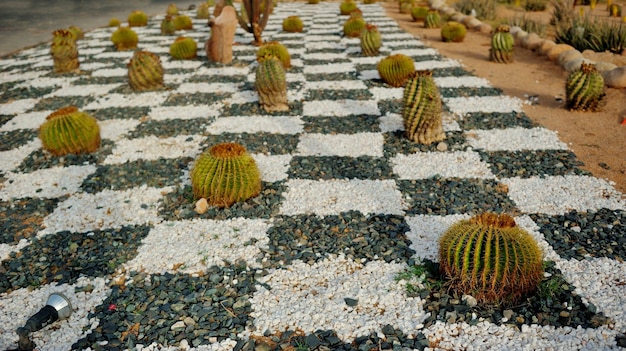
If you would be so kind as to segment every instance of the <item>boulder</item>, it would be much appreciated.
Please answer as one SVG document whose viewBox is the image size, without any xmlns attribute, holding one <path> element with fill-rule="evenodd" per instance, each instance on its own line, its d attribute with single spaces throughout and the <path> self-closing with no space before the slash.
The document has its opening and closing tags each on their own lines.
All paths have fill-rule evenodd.
<svg viewBox="0 0 626 351">
<path fill-rule="evenodd" d="M 583 57 L 582 52 L 581 54 L 578 50 L 572 49 L 573 50 L 569 50 L 561 52 L 558 57 L 557 62 L 560 66 L 564 67 L 565 63 L 571 60 L 580 58 L 582 59 Z"/>
<path fill-rule="evenodd" d="M 589 60 L 581 56 L 573 58 L 572 59 L 566 62 L 562 65 L 563 69 L 570 73 L 580 69 L 582 63 L 587 63 L 594 64 L 594 61 Z"/>
<path fill-rule="evenodd" d="M 211 26 L 211 35 L 205 45 L 205 49 L 208 59 L 212 61 L 226 64 L 231 63 L 233 58 L 232 49 L 235 33 L 238 23 L 237 17 L 234 7 L 230 6 L 225 6 L 219 16 L 213 21 L 208 24 Z"/>
<path fill-rule="evenodd" d="M 535 51 L 539 48 L 543 41 L 543 40 L 538 34 L 534 33 L 529 33 L 527 37 L 525 39 L 523 43 L 523 46 L 530 50 Z"/>
<path fill-rule="evenodd" d="M 601 73 L 605 71 L 609 71 L 614 69 L 618 67 L 618 66 L 613 63 L 609 62 L 601 61 L 599 63 L 598 61 L 595 65 L 596 70 L 600 72 Z"/>
<path fill-rule="evenodd" d="M 552 61 L 556 61 L 561 53 L 565 51 L 571 50 L 575 49 L 573 47 L 567 44 L 557 44 L 551 48 L 548 52 L 547 55 L 551 62 Z"/>
<path fill-rule="evenodd" d="M 611 70 L 602 72 L 602 75 L 604 79 L 605 85 L 612 88 L 626 88 L 626 66 L 622 66 Z"/>
<path fill-rule="evenodd" d="M 541 55 L 545 55 L 547 56 L 549 52 L 556 44 L 554 41 L 546 39 L 546 40 L 543 41 L 541 45 L 538 49 L 538 51 Z"/>
<path fill-rule="evenodd" d="M 483 22 L 476 30 L 480 32 L 481 33 L 489 34 L 493 31 L 493 27 L 490 24 L 486 23 Z"/>
</svg>

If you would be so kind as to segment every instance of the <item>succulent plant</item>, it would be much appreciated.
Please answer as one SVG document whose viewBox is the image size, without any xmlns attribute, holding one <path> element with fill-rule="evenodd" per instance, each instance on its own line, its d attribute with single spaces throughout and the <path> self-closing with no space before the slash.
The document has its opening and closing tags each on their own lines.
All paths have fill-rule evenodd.
<svg viewBox="0 0 626 351">
<path fill-rule="evenodd" d="M 287 95 L 287 87 L 285 70 L 280 60 L 276 57 L 272 55 L 267 55 L 258 59 L 258 65 L 256 69 L 256 77 L 255 84 L 259 97 L 259 102 L 261 106 L 266 112 L 289 111 Z"/>
<path fill-rule="evenodd" d="M 490 61 L 498 63 L 509 63 L 513 62 L 513 51 L 514 39 L 510 32 L 510 27 L 507 25 L 499 25 L 494 31 L 491 40 L 490 56 Z"/>
<path fill-rule="evenodd" d="M 283 21 L 282 26 L 283 31 L 288 32 L 302 32 L 304 27 L 302 19 L 298 16 L 293 15 L 295 16 L 290 16 L 286 17 Z"/>
<path fill-rule="evenodd" d="M 380 32 L 378 30 L 377 26 L 370 24 L 366 24 L 366 25 L 360 36 L 360 41 L 361 51 L 364 56 L 375 56 L 379 54 L 379 51 L 382 44 Z"/>
<path fill-rule="evenodd" d="M 148 16 L 143 11 L 139 10 L 134 10 L 129 14 L 128 19 L 127 17 L 129 27 L 137 27 L 146 26 L 148 22 Z"/>
<path fill-rule="evenodd" d="M 467 28 L 461 23 L 453 21 L 449 21 L 442 26 L 441 31 L 441 35 L 442 41 L 447 42 L 462 42 L 465 37 L 467 32 Z"/>
<path fill-rule="evenodd" d="M 68 31 L 73 34 L 72 35 L 75 41 L 79 40 L 84 38 L 84 31 L 80 27 L 72 25 L 68 27 Z"/>
<path fill-rule="evenodd" d="M 417 22 L 422 22 L 425 20 L 426 16 L 430 10 L 430 7 L 423 5 L 418 5 L 413 7 L 412 6 L 410 13 L 413 20 Z"/>
<path fill-rule="evenodd" d="M 173 17 L 167 14 L 161 22 L 160 26 L 161 34 L 164 35 L 171 35 L 175 34 L 176 30 L 175 23 L 174 25 Z"/>
<path fill-rule="evenodd" d="M 135 31 L 128 27 L 119 26 L 117 30 L 113 32 L 111 36 L 111 40 L 118 50 L 122 51 L 123 50 L 128 50 L 135 49 L 138 44 L 138 36 Z"/>
<path fill-rule="evenodd" d="M 193 28 L 193 23 L 190 17 L 186 15 L 177 15 L 179 16 L 175 16 L 173 20 L 175 29 L 178 30 L 192 30 Z"/>
<path fill-rule="evenodd" d="M 543 277 L 542 253 L 536 241 L 532 235 L 517 225 L 512 217 L 506 214 L 484 213 L 466 220 L 462 220 L 452 225 L 440 238 L 439 258 L 441 271 L 450 280 L 451 286 L 460 294 L 467 294 L 486 304 L 514 303 L 526 294 L 533 292 Z"/>
<path fill-rule="evenodd" d="M 173 42 L 170 46 L 169 52 L 172 58 L 178 60 L 183 60 L 195 58 L 197 55 L 197 44 L 194 39 L 188 37 L 180 36 Z"/>
<path fill-rule="evenodd" d="M 403 96 L 403 119 L 406 137 L 417 143 L 428 145 L 434 142 L 438 142 L 445 139 L 445 134 L 443 129 L 442 114 L 442 103 L 439 91 L 432 77 L 432 71 L 416 71 L 412 73 L 405 85 Z"/>
<path fill-rule="evenodd" d="M 196 12 L 196 18 L 199 19 L 210 19 L 209 4 L 205 2 L 198 5 Z"/>
<path fill-rule="evenodd" d="M 353 0 L 343 0 L 340 4 L 339 8 L 340 10 L 340 14 L 343 15 L 349 15 L 354 11 L 358 9 L 358 7 L 357 3 Z"/>
<path fill-rule="evenodd" d="M 307 0 L 307 3 L 310 4 L 319 4 L 320 0 Z"/>
<path fill-rule="evenodd" d="M 96 119 L 88 114 L 79 110 L 74 106 L 70 106 L 59 109 L 47 116 L 45 122 L 39 127 L 39 137 L 41 140 L 43 148 L 56 156 L 71 154 L 91 153 L 98 149 L 101 141 L 99 126 Z"/>
<path fill-rule="evenodd" d="M 70 73 L 79 71 L 78 50 L 73 34 L 69 30 L 61 29 L 53 32 L 53 37 L 50 52 L 53 59 L 54 71 L 56 73 Z"/>
<path fill-rule="evenodd" d="M 190 174 L 194 199 L 205 198 L 210 205 L 220 207 L 229 207 L 235 203 L 243 201 L 258 195 L 261 189 L 261 181 L 260 172 L 253 157 L 247 151 L 244 146 L 237 143 L 221 143 L 213 146 L 208 150 L 199 155 L 195 162 Z"/>
<path fill-rule="evenodd" d="M 272 55 L 278 58 L 281 62 L 285 70 L 291 69 L 291 57 L 289 52 L 287 48 L 282 44 L 276 41 L 267 42 L 260 46 L 256 54 L 257 60 L 258 60 L 268 55 Z"/>
<path fill-rule="evenodd" d="M 253 35 L 254 38 L 253 45 L 259 45 L 263 44 L 262 33 L 267 25 L 269 17 L 273 10 L 273 0 L 241 0 L 240 12 L 237 12 L 237 17 L 240 27 Z M 233 0 L 226 0 L 226 3 L 234 7 Z"/>
<path fill-rule="evenodd" d="M 120 20 L 117 18 L 111 18 L 109 21 L 108 26 L 111 27 L 119 27 L 121 24 Z"/>
<path fill-rule="evenodd" d="M 166 11 L 166 15 L 173 16 L 175 16 L 179 14 L 179 11 L 175 3 L 170 3 L 167 8 Z"/>
<path fill-rule="evenodd" d="M 622 6 L 621 6 L 617 4 L 612 4 L 610 5 L 609 6 L 609 16 L 614 17 L 621 17 L 622 15 Z"/>
<path fill-rule="evenodd" d="M 136 91 L 158 90 L 163 88 L 163 78 L 164 70 L 161 63 L 160 57 L 148 51 L 139 50 L 134 52 L 133 56 L 127 65 L 128 69 L 128 77 L 131 88 Z"/>
<path fill-rule="evenodd" d="M 381 79 L 386 83 L 394 87 L 401 87 L 407 81 L 409 77 L 415 70 L 415 65 L 413 59 L 403 54 L 392 54 L 380 60 L 377 66 L 377 69 Z"/>
<path fill-rule="evenodd" d="M 414 6 L 415 4 L 415 0 L 399 0 L 399 12 L 405 14 L 410 14 L 411 10 Z"/>
<path fill-rule="evenodd" d="M 579 111 L 597 111 L 601 106 L 604 101 L 605 93 L 604 80 L 601 74 L 596 70 L 594 65 L 589 63 L 582 63 L 580 69 L 576 70 L 568 75 L 566 83 L 566 108 Z"/>
<path fill-rule="evenodd" d="M 359 37 L 361 33 L 366 27 L 366 22 L 361 16 L 357 15 L 352 16 L 346 20 L 343 26 L 343 30 L 344 36 L 349 37 Z"/>
<path fill-rule="evenodd" d="M 438 11 L 429 11 L 424 20 L 424 24 L 425 28 L 439 28 L 441 25 L 441 17 Z"/>
</svg>

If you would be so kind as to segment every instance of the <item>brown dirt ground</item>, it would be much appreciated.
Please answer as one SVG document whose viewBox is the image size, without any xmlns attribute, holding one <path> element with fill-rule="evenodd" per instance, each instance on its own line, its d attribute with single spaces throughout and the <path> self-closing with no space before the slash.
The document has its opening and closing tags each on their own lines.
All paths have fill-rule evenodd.
<svg viewBox="0 0 626 351">
<path fill-rule="evenodd" d="M 527 96 L 538 95 L 539 105 L 524 104 L 524 113 L 534 121 L 549 129 L 557 132 L 561 141 L 565 142 L 584 164 L 581 168 L 592 172 L 594 176 L 612 181 L 617 190 L 626 193 L 626 125 L 621 124 L 626 117 L 626 89 L 607 89 L 606 104 L 600 112 L 574 112 L 566 110 L 556 97 L 564 97 L 567 72 L 547 58 L 527 49 L 517 48 L 514 54 L 515 62 L 510 64 L 498 64 L 488 61 L 489 43 L 490 35 L 469 30 L 463 43 L 445 43 L 440 40 L 440 29 L 424 29 L 423 25 L 412 21 L 411 15 L 399 13 L 397 2 L 381 2 L 388 16 L 394 19 L 405 31 L 420 37 L 425 44 L 438 50 L 442 55 L 460 61 L 472 74 L 489 80 L 493 86 L 502 89 L 504 94 L 526 100 Z"/>
</svg>

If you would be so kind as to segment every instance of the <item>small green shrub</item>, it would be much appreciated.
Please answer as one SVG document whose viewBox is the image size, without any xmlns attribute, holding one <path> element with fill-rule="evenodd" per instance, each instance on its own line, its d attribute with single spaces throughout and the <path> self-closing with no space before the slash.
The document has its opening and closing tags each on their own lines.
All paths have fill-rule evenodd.
<svg viewBox="0 0 626 351">
<path fill-rule="evenodd" d="M 507 20 L 505 23 L 512 27 L 517 26 L 523 30 L 529 33 L 534 33 L 538 35 L 542 38 L 546 36 L 546 24 L 536 20 L 531 19 L 525 15 L 517 16 Z"/>
<path fill-rule="evenodd" d="M 555 28 L 555 41 L 557 44 L 562 43 L 570 45 L 579 51 L 590 50 L 597 52 L 603 52 L 608 51 L 619 54 L 626 48 L 626 26 L 622 23 L 612 23 L 600 20 L 594 17 L 588 15 L 583 17 L 575 16 L 572 22 L 558 22 Z"/>
<path fill-rule="evenodd" d="M 538 12 L 547 10 L 546 9 L 548 4 L 548 0 L 527 0 L 524 4 L 524 9 L 527 11 L 538 11 Z"/>
<path fill-rule="evenodd" d="M 483 20 L 492 20 L 496 19 L 496 0 L 461 0 L 454 5 L 458 11 L 464 14 L 469 15 L 473 9 L 476 11 L 476 18 Z"/>
</svg>

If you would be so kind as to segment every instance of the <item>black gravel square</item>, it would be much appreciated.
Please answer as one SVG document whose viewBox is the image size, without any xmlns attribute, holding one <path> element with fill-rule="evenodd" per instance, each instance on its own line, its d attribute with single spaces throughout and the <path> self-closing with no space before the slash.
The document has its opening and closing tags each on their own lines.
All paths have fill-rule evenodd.
<svg viewBox="0 0 626 351">
<path fill-rule="evenodd" d="M 38 130 L 28 129 L 20 129 L 16 130 L 8 131 L 4 132 L 0 132 L 0 140 L 3 140 L 0 144 L 0 151 L 8 151 L 19 147 L 24 145 L 38 137 Z M 11 118 L 14 116 L 10 116 Z"/>
<path fill-rule="evenodd" d="M 485 130 L 492 129 L 502 129 L 518 127 L 527 128 L 537 127 L 538 125 L 522 112 L 517 112 L 501 113 L 495 112 L 491 113 L 473 112 L 465 115 L 457 121 L 460 127 L 465 130 L 474 129 L 481 129 Z"/>
<path fill-rule="evenodd" d="M 386 159 L 368 156 L 352 157 L 330 156 L 295 156 L 291 159 L 288 175 L 290 179 L 310 179 L 314 180 L 327 179 L 386 179 L 395 178 L 391 167 Z"/>
<path fill-rule="evenodd" d="M 306 116 L 302 117 L 304 124 L 304 133 L 340 134 L 350 134 L 368 132 L 376 133 L 380 132 L 379 121 L 379 117 L 372 115 L 351 115 L 353 116 L 333 117 L 325 117 L 321 116 L 311 117 Z"/>
<path fill-rule="evenodd" d="M 244 146 L 250 154 L 259 153 L 277 155 L 291 154 L 296 151 L 300 136 L 291 134 L 253 133 L 255 134 L 244 133 L 238 134 L 228 133 L 224 133 L 219 135 L 210 135 L 202 144 L 203 148 L 208 148 L 216 144 L 226 142 L 235 142 Z"/>
<path fill-rule="evenodd" d="M 182 119 L 156 120 L 151 120 L 141 123 L 133 130 L 128 133 L 129 134 L 128 139 L 144 137 L 148 135 L 152 135 L 164 138 L 167 137 L 172 137 L 180 135 L 201 135 L 205 134 L 206 128 L 216 119 L 213 117 L 205 117 L 207 118 Z"/>
<path fill-rule="evenodd" d="M 12 201 L 0 201 L 0 228 L 3 228 L 0 232 L 0 244 L 6 244 L 13 245 L 17 244 L 20 240 L 33 238 L 42 227 L 44 218 L 54 210 L 60 199 L 24 198 Z"/>
<path fill-rule="evenodd" d="M 463 151 L 467 149 L 467 145 L 465 137 L 462 132 L 446 132 L 446 138 L 440 142 L 435 142 L 428 145 L 416 143 L 406 137 L 405 132 L 401 130 L 397 130 L 397 131 L 384 133 L 385 142 L 383 146 L 384 153 L 386 157 L 392 157 L 399 153 L 402 154 L 410 154 L 418 152 L 438 152 L 437 146 L 441 143 L 446 143 L 446 151 Z"/>
<path fill-rule="evenodd" d="M 530 150 L 508 151 L 491 151 L 477 150 L 482 160 L 488 164 L 493 174 L 500 178 L 507 178 L 516 177 L 527 178 L 536 176 L 587 175 L 592 175 L 587 171 L 577 168 L 583 165 L 570 150 Z"/>
</svg>

